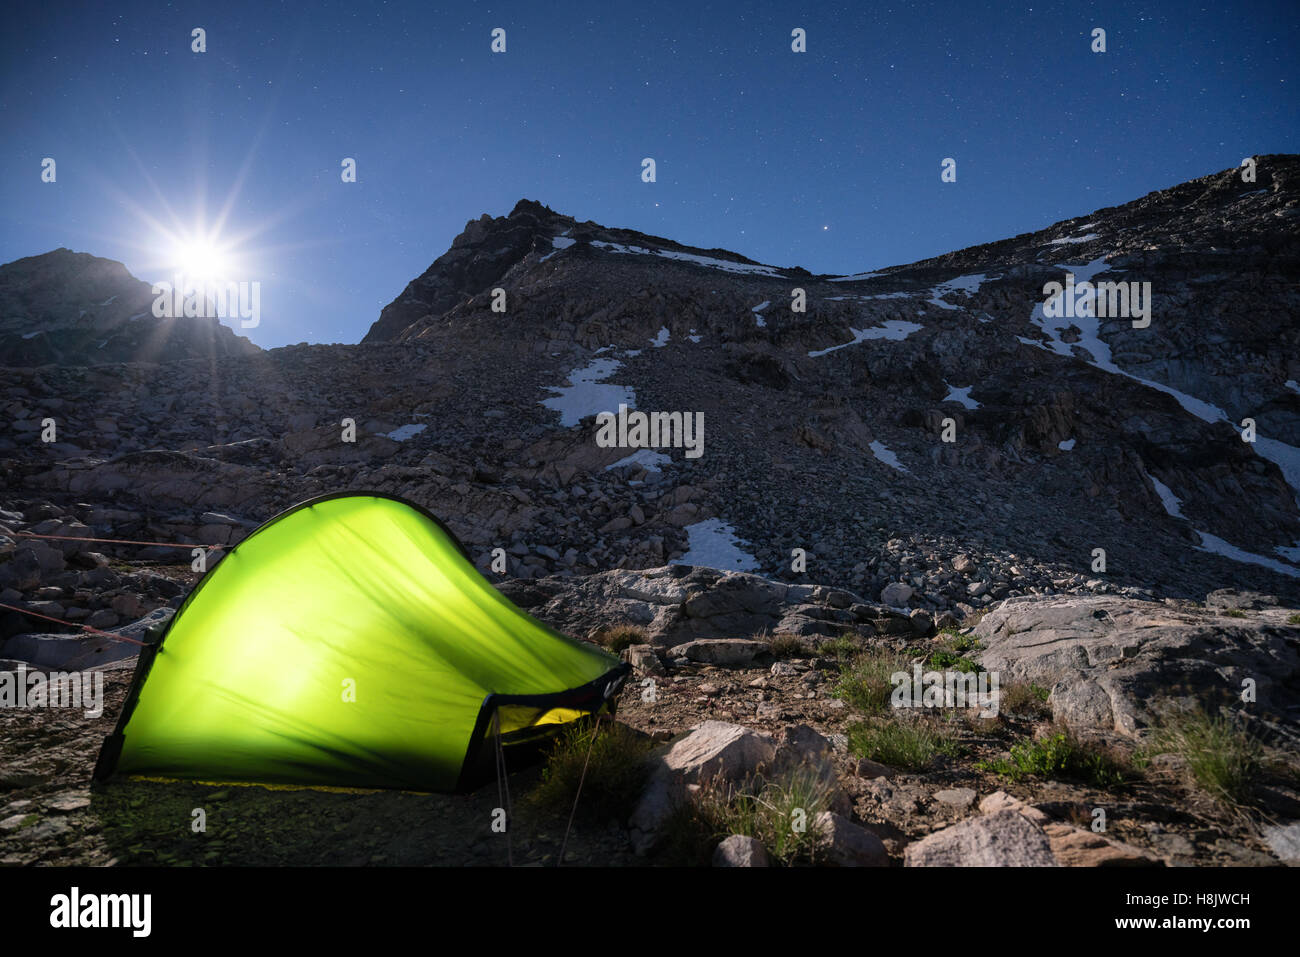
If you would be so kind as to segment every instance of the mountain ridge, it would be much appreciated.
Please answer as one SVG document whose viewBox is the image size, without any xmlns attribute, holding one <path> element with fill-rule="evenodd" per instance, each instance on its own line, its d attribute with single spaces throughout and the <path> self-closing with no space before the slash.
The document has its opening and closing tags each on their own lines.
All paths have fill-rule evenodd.
<svg viewBox="0 0 1300 957">
<path fill-rule="evenodd" d="M 226 355 L 249 355 L 261 350 L 214 318 L 157 318 L 153 313 L 154 297 L 151 284 L 135 278 L 123 263 L 60 247 L 48 252 L 19 259 L 0 266 L 0 354 L 5 365 L 30 367 L 49 364 L 96 365 L 127 361 L 155 362 Z"/>
</svg>

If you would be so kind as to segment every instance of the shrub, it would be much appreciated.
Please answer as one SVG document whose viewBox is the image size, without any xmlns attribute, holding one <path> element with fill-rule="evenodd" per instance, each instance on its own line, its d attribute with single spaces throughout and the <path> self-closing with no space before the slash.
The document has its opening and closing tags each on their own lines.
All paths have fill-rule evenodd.
<svg viewBox="0 0 1300 957">
<path fill-rule="evenodd" d="M 801 637 L 786 633 L 781 633 L 772 637 L 769 642 L 771 654 L 779 659 L 806 657 L 810 654 L 810 649 Z"/>
<path fill-rule="evenodd" d="M 650 771 L 646 756 L 651 746 L 650 740 L 625 726 L 606 718 L 598 722 L 586 721 L 575 722 L 558 734 L 548 753 L 539 784 L 529 796 L 531 803 L 542 810 L 567 814 L 573 805 L 580 779 L 583 784 L 577 813 L 591 820 L 604 821 L 611 817 L 624 818 L 630 813 L 647 780 Z"/>
<path fill-rule="evenodd" d="M 631 645 L 646 643 L 648 639 L 644 629 L 634 625 L 617 625 L 604 628 L 597 632 L 593 639 L 598 644 L 615 654 L 619 654 Z"/>
</svg>

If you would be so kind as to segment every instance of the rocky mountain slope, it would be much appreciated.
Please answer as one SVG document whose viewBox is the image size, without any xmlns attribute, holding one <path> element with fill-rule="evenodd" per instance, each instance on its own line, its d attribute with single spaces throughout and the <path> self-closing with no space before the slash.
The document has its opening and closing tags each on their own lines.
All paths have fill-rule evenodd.
<svg viewBox="0 0 1300 957">
<path fill-rule="evenodd" d="M 150 285 L 133 277 L 121 263 L 62 248 L 0 266 L 0 353 L 6 366 L 32 367 L 50 364 L 83 366 L 131 362 L 165 362 L 183 359 L 254 355 L 260 350 L 245 337 L 239 336 L 214 318 L 156 318 L 153 312 L 154 297 Z"/>
<path fill-rule="evenodd" d="M 1027 236 L 861 277 L 830 277 L 754 264 L 737 256 L 576 221 L 524 200 L 508 216 L 472 221 L 437 262 L 386 309 L 361 346 L 296 346 L 248 356 L 169 361 L 165 377 L 140 364 L 13 366 L 2 375 L 8 429 L 0 441 L 13 507 L 44 497 L 83 505 L 76 518 L 116 537 L 232 537 L 306 495 L 346 487 L 401 492 L 435 509 L 485 558 L 493 546 L 508 550 L 510 578 L 654 566 L 692 554 L 781 578 L 851 587 L 875 598 L 890 581 L 908 584 L 918 608 L 961 611 L 1017 594 L 1131 589 L 1193 598 L 1225 584 L 1296 594 L 1300 425 L 1296 157 L 1259 157 L 1258 183 L 1243 185 L 1233 169 Z M 1066 273 L 1152 283 L 1151 324 L 1044 318 L 1042 286 Z M 703 412 L 704 452 L 597 447 L 592 415 L 622 402 L 641 410 Z M 52 414 L 59 422 L 58 443 L 40 443 L 38 422 Z M 806 550 L 806 572 L 792 571 L 792 549 Z M 1237 435 L 1244 418 L 1255 420 L 1254 443 Z M 215 510 L 230 518 L 227 532 L 202 516 Z M 807 297 L 806 313 L 789 308 L 795 288 Z M 344 442 L 343 419 L 357 423 L 357 442 Z M 492 311 L 493 288 L 505 290 L 505 312 Z"/>
</svg>

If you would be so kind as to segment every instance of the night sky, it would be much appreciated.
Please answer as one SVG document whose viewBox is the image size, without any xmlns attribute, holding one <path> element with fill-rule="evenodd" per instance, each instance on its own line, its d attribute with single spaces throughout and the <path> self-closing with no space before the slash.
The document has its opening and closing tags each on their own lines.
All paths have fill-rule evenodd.
<svg viewBox="0 0 1300 957">
<path fill-rule="evenodd" d="M 261 346 L 359 340 L 386 303 L 448 247 L 470 217 L 505 214 L 524 196 L 564 213 L 816 272 L 855 273 L 1014 235 L 1238 164 L 1248 154 L 1299 151 L 1300 3 L 1214 3 L 809 3 L 369 3 L 223 3 L 9 4 L 0 49 L 0 262 L 66 247 L 121 261 L 147 282 L 171 278 L 183 245 L 208 242 L 222 250 L 228 277 L 262 283 L 262 322 L 246 333 Z M 357 183 L 340 182 L 342 158 L 356 158 Z M 641 182 L 641 158 L 656 159 L 658 182 Z M 190 52 L 193 27 L 205 28 L 207 53 Z M 791 30 L 807 31 L 808 53 L 791 52 Z M 1105 28 L 1107 53 L 1091 53 L 1093 27 Z M 45 156 L 57 161 L 57 183 L 40 181 Z M 957 183 L 942 183 L 943 158 L 957 160 Z M 506 53 L 490 52 L 494 27 L 506 29 Z"/>
</svg>

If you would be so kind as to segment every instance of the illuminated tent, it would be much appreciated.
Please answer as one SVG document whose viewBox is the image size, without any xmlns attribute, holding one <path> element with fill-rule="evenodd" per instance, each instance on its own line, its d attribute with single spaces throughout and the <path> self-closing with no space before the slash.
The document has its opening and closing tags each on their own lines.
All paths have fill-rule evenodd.
<svg viewBox="0 0 1300 957">
<path fill-rule="evenodd" d="M 205 780 L 448 791 L 469 789 L 492 777 L 499 745 L 506 759 L 583 716 L 612 712 L 629 667 L 594 645 L 568 638 L 517 609 L 475 569 L 458 540 L 433 515 L 408 501 L 377 493 L 338 493 L 307 501 L 275 517 L 242 541 L 199 582 L 156 643 L 144 649 L 118 724 L 102 747 L 94 776 L 136 775 Z"/>
</svg>

